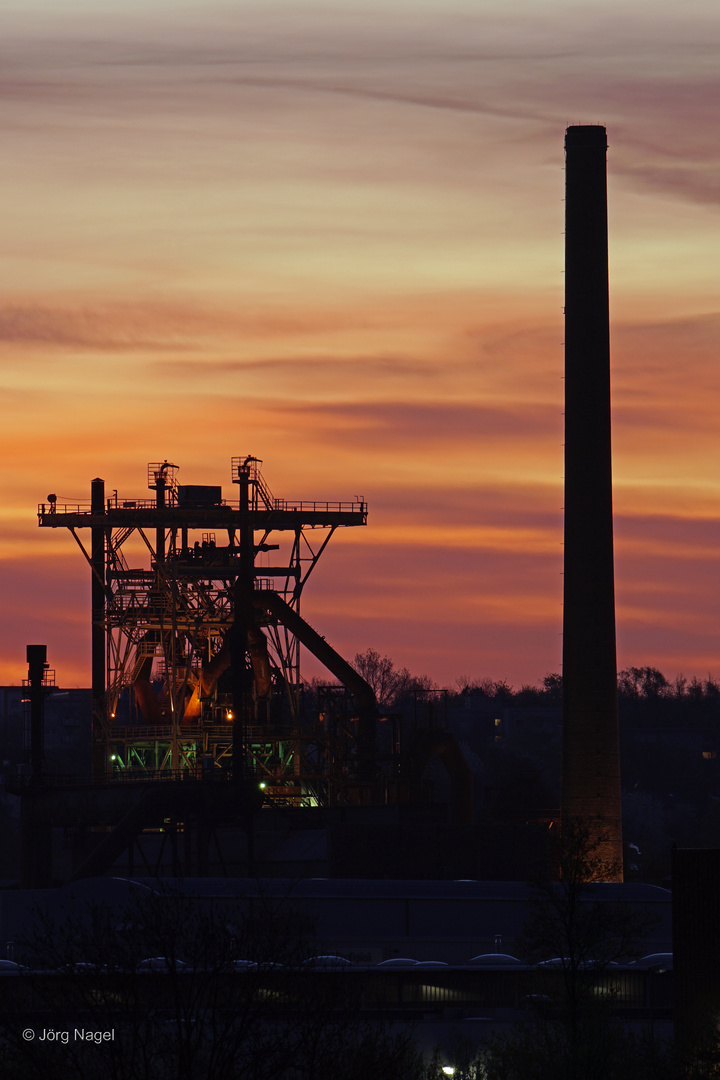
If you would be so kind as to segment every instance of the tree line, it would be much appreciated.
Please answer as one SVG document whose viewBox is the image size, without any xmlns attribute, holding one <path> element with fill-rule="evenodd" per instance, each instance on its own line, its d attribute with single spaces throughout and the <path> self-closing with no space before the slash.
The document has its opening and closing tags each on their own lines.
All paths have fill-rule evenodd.
<svg viewBox="0 0 720 1080">
<path fill-rule="evenodd" d="M 490 700 L 503 707 L 521 706 L 560 706 L 562 699 L 562 674 L 548 672 L 537 685 L 523 684 L 517 689 L 504 679 L 458 677 L 452 687 L 442 687 L 428 675 L 411 673 L 407 667 L 397 668 L 392 658 L 368 647 L 364 652 L 355 654 L 353 665 L 373 690 L 380 706 L 384 708 L 398 707 L 411 696 L 441 692 L 451 698 L 472 695 Z M 678 674 L 671 680 L 654 666 L 630 666 L 618 672 L 618 702 L 620 713 L 630 719 L 651 720 L 660 727 L 677 720 L 684 724 L 720 717 L 720 680 L 708 675 L 705 679 Z"/>
</svg>

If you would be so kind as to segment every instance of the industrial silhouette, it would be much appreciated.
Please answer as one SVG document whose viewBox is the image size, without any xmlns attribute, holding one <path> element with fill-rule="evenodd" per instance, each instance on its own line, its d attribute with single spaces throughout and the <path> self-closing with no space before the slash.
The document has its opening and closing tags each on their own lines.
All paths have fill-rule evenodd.
<svg viewBox="0 0 720 1080">
<path fill-rule="evenodd" d="M 298 812 L 344 812 L 344 823 L 376 836 L 363 809 L 375 808 L 374 825 L 385 827 L 382 843 L 355 840 L 350 847 L 363 876 L 385 876 L 407 842 L 398 830 L 394 849 L 388 825 L 416 827 L 441 819 L 447 832 L 437 848 L 449 853 L 453 827 L 463 854 L 454 862 L 437 857 L 449 876 L 494 877 L 497 871 L 479 852 L 500 822 L 473 810 L 473 777 L 458 744 L 437 712 L 402 717 L 382 712 L 369 685 L 299 613 L 302 590 L 337 528 L 367 524 L 365 500 L 309 502 L 274 497 L 257 458 L 247 455 L 231 459 L 231 476 L 238 498 L 226 501 L 219 485 L 181 485 L 169 460 L 148 464 L 149 498 L 107 498 L 103 479 L 93 479 L 89 504 L 61 505 L 53 494 L 38 509 L 40 527 L 69 530 L 87 561 L 92 582 L 92 759 L 91 798 L 42 776 L 37 716 L 30 790 L 23 788 L 24 883 L 37 886 L 52 881 L 49 833 L 53 825 L 72 826 L 82 802 L 86 829 L 78 840 L 71 877 L 107 873 L 123 852 L 132 870 L 132 851 L 147 830 L 164 829 L 170 819 L 183 834 L 181 853 L 175 838 L 171 861 L 189 873 L 209 873 L 218 866 L 253 873 L 253 822 L 261 805 Z M 566 131 L 566 392 L 562 820 L 592 823 L 615 881 L 623 878 L 615 647 L 609 363 L 606 158 L 605 128 L 581 126 Z M 300 667 L 301 645 L 315 656 L 339 684 L 325 686 L 306 709 Z M 429 807 L 427 772 L 430 763 L 442 763 L 449 783 L 444 819 Z M 526 852 L 560 814 L 552 809 L 515 823 L 526 828 Z M 522 878 L 531 870 L 525 853 L 511 872 Z M 224 849 L 214 833 L 224 828 L 232 834 Z M 352 871 L 348 854 L 334 864 Z M 213 842 L 219 859 L 210 863 Z"/>
<path fill-rule="evenodd" d="M 566 824 L 576 819 L 591 824 L 604 835 L 603 854 L 608 864 L 616 867 L 611 879 L 622 881 L 622 824 L 618 722 L 613 549 L 606 158 L 606 129 L 599 126 L 574 126 L 566 130 L 565 365 L 565 472 L 563 653 L 563 742 L 562 819 Z"/>
</svg>

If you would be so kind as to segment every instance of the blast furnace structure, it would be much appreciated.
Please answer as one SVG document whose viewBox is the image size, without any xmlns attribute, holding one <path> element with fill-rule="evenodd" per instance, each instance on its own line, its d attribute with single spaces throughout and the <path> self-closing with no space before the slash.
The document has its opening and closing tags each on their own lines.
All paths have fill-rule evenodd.
<svg viewBox="0 0 720 1080">
<path fill-rule="evenodd" d="M 108 498 L 103 479 L 92 480 L 90 504 L 60 505 L 53 494 L 38 509 L 40 527 L 69 529 L 86 559 L 92 574 L 93 773 L 96 781 L 119 779 L 226 779 L 238 782 L 255 778 L 269 800 L 284 805 L 372 801 L 375 778 L 375 725 L 378 709 L 371 689 L 358 674 L 300 615 L 301 592 L 336 529 L 366 525 L 368 507 L 362 498 L 345 502 L 293 501 L 274 497 L 265 481 L 257 457 L 233 457 L 230 470 L 238 498 L 225 502 L 220 486 L 180 485 L 177 466 L 167 461 L 148 464 L 147 480 L 151 498 L 120 499 L 116 491 Z M 312 652 L 347 691 L 344 713 L 304 716 L 300 668 L 300 645 Z M 81 539 L 80 530 L 90 530 L 90 547 Z"/>
</svg>

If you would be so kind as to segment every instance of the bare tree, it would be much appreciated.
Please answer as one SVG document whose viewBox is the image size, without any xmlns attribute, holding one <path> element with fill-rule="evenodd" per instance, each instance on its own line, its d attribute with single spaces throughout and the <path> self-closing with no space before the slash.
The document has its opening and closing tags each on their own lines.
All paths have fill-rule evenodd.
<svg viewBox="0 0 720 1080">
<path fill-rule="evenodd" d="M 31 940 L 17 944 L 30 973 L 0 978 L 0 1043 L 7 1074 L 17 1080 L 234 1080 L 317 1080 L 360 1077 L 358 1062 L 365 1061 L 367 1075 L 415 1080 L 418 1061 L 411 1034 L 392 1035 L 381 1018 L 363 1014 L 351 980 L 329 970 L 307 968 L 302 962 L 315 948 L 309 925 L 294 910 L 257 900 L 251 913 L 207 906 L 180 893 L 143 890 L 120 912 L 98 904 L 38 922 Z"/>
<path fill-rule="evenodd" d="M 375 649 L 369 648 L 365 652 L 356 654 L 353 661 L 353 666 L 371 687 L 378 703 L 381 708 L 392 707 L 398 698 L 410 683 L 412 678 L 409 671 L 405 668 L 398 670 L 389 656 L 381 656 Z"/>
<path fill-rule="evenodd" d="M 537 992 L 528 1002 L 528 1021 L 509 1036 L 490 1041 L 486 1062 L 489 1080 L 608 1080 L 643 1075 L 639 1063 L 643 1058 L 639 1044 L 629 1038 L 613 1014 L 612 964 L 638 956 L 641 942 L 655 921 L 621 901 L 599 896 L 597 885 L 612 877 L 614 868 L 603 855 L 603 831 L 593 823 L 578 821 L 566 823 L 555 854 L 560 880 L 533 882 L 528 917 L 516 946 L 530 961 L 539 961 Z M 627 1071 L 630 1060 L 634 1061 L 638 1072 Z"/>
</svg>

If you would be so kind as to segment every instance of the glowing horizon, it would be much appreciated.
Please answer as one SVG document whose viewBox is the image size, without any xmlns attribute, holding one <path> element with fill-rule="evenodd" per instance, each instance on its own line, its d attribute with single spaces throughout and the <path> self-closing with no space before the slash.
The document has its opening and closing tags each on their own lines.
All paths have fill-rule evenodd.
<svg viewBox="0 0 720 1080">
<path fill-rule="evenodd" d="M 103 0 L 74 0 L 60 12 L 35 0 L 2 16 L 7 53 L 3 91 L 6 153 L 0 183 L 6 207 L 0 334 L 5 417 L 0 444 L 6 464 L 0 478 L 0 562 L 6 615 L 0 631 L 0 683 L 25 678 L 25 642 L 44 641 L 59 684 L 89 685 L 89 572 L 71 537 L 37 530 L 34 511 L 49 493 L 86 502 L 94 475 L 129 498 L 143 496 L 146 462 L 168 458 L 180 465 L 180 482 L 221 484 L 230 497 L 229 458 L 247 452 L 260 457 L 271 489 L 288 498 L 346 499 L 361 492 L 369 503 L 369 527 L 334 536 L 303 596 L 304 614 L 348 659 L 370 646 L 445 686 L 462 676 L 533 684 L 560 667 L 562 539 L 563 135 L 568 123 L 603 122 L 608 138 L 618 667 L 653 665 L 670 677 L 720 675 L 720 632 L 716 624 L 720 481 L 715 465 L 720 388 L 717 377 L 719 173 L 714 129 L 720 16 L 709 2 L 577 8 L 568 4 L 457 5 L 452 13 L 433 0 L 385 9 L 364 0 L 339 0 L 311 10 L 284 3 L 171 6 L 158 0 L 117 11 Z"/>
</svg>

